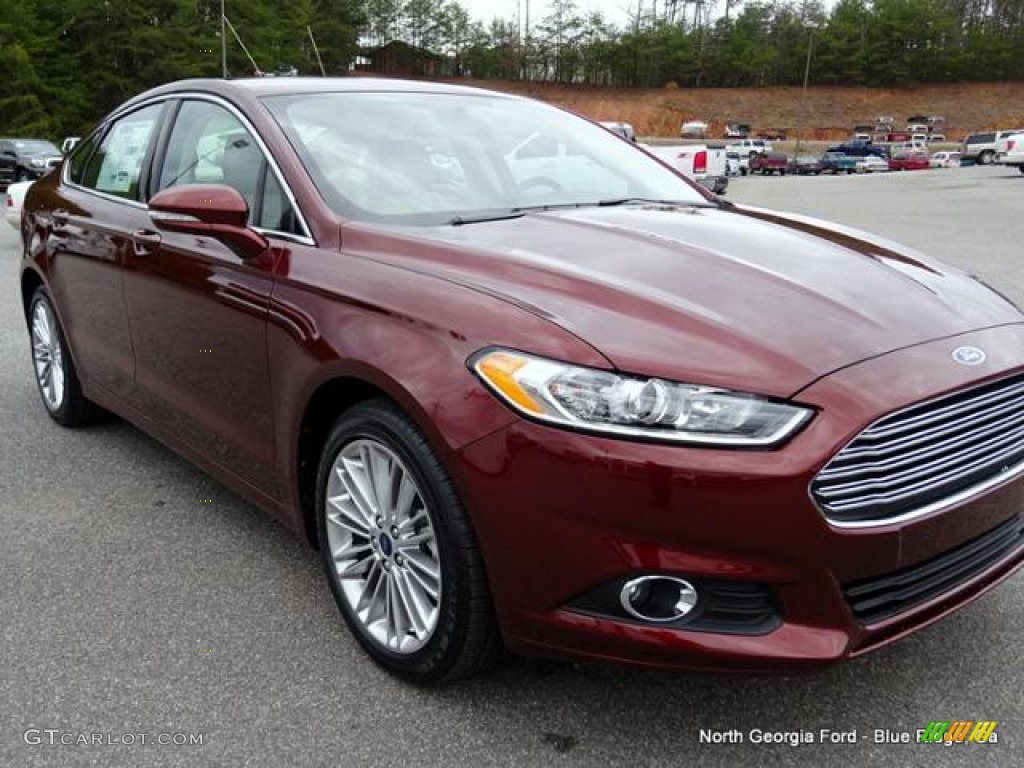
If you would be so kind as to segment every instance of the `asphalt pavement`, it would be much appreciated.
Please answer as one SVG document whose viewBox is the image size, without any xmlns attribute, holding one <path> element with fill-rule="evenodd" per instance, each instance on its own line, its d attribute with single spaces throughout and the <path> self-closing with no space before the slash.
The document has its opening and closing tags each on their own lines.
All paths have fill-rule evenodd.
<svg viewBox="0 0 1024 768">
<path fill-rule="evenodd" d="M 265 766 L 269 768 L 389 766 L 793 766 L 1024 766 L 1024 664 L 1024 576 L 1018 575 L 987 596 L 927 630 L 859 660 L 804 678 L 754 678 L 663 675 L 605 667 L 511 663 L 486 676 L 443 690 L 421 690 L 396 681 L 370 663 L 343 627 L 312 551 L 305 542 L 136 429 L 118 421 L 81 431 L 63 430 L 46 417 L 33 383 L 17 285 L 18 244 L 12 228 L 0 225 L 0 768 L 67 766 Z M 829 218 L 876 232 L 970 270 L 1024 305 L 1024 175 L 998 167 L 862 177 L 735 179 L 728 199 Z M 983 745 L 887 744 L 936 720 L 997 720 L 997 742 Z M 755 742 L 765 732 L 782 743 Z"/>
</svg>

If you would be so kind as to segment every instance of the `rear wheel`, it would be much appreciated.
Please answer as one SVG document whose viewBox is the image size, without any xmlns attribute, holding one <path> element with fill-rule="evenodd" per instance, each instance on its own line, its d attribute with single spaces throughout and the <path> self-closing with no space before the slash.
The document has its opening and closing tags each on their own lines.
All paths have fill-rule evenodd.
<svg viewBox="0 0 1024 768">
<path fill-rule="evenodd" d="M 17 183 L 29 181 L 31 177 L 27 171 L 22 170 L 18 172 L 16 179 Z"/>
<path fill-rule="evenodd" d="M 41 287 L 36 289 L 31 300 L 28 319 L 35 377 L 40 396 L 49 415 L 62 426 L 73 427 L 89 424 L 103 412 L 83 395 L 77 373 L 64 336 L 49 296 L 45 289 Z"/>
<path fill-rule="evenodd" d="M 990 150 L 985 150 L 981 152 L 978 158 L 978 163 L 982 165 L 988 165 L 993 163 L 994 159 L 994 152 Z"/>
<path fill-rule="evenodd" d="M 1024 174 L 1024 165 L 1019 165 L 1021 166 L 1017 166 L 1018 171 L 1023 174 Z"/>
<path fill-rule="evenodd" d="M 344 619 L 364 650 L 379 664 L 397 676 L 422 685 L 455 681 L 492 665 L 502 648 L 481 555 L 470 523 L 445 468 L 413 422 L 388 400 L 375 400 L 358 405 L 342 415 L 334 425 L 322 455 L 318 475 L 317 522 L 320 550 L 330 587 Z"/>
</svg>

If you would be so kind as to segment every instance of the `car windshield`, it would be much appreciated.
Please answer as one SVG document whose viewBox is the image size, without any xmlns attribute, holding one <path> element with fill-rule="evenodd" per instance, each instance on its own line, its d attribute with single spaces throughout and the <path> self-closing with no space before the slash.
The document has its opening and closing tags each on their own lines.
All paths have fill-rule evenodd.
<svg viewBox="0 0 1024 768">
<path fill-rule="evenodd" d="M 19 140 L 14 142 L 16 148 L 21 152 L 28 155 L 47 154 L 51 154 L 55 155 L 60 154 L 59 150 L 50 142 L 38 140 Z"/>
<path fill-rule="evenodd" d="M 411 225 L 434 225 L 513 215 L 527 210 L 591 205 L 636 199 L 706 205 L 707 199 L 673 172 L 643 152 L 604 129 L 547 104 L 498 96 L 425 93 L 318 93 L 265 98 L 265 104 L 289 138 L 328 205 L 346 218 Z"/>
</svg>

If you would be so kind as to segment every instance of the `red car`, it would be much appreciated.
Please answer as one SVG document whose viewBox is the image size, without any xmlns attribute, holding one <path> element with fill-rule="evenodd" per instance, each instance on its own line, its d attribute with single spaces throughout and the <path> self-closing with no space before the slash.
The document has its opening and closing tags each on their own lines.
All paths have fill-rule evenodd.
<svg viewBox="0 0 1024 768">
<path fill-rule="evenodd" d="M 790 159 L 785 153 L 773 152 L 766 152 L 768 153 L 755 154 L 750 157 L 749 162 L 749 174 L 759 173 L 765 175 L 774 174 L 785 175 L 789 169 L 790 165 Z"/>
<path fill-rule="evenodd" d="M 924 170 L 930 168 L 930 158 L 927 152 L 903 152 L 892 156 L 889 160 L 889 169 L 895 171 L 918 170 Z"/>
<path fill-rule="evenodd" d="M 48 415 L 69 428 L 113 411 L 192 460 L 318 545 L 330 589 L 348 626 L 373 660 L 419 684 L 452 680 L 485 668 L 506 646 L 521 654 L 620 662 L 668 670 L 804 671 L 862 654 L 934 622 L 1010 577 L 1024 558 L 1024 315 L 1008 301 L 961 272 L 843 227 L 727 204 L 595 124 L 531 100 L 447 85 L 380 80 L 278 79 L 173 83 L 141 95 L 108 116 L 55 173 L 32 185 L 25 204 L 20 282 L 38 387 Z"/>
</svg>

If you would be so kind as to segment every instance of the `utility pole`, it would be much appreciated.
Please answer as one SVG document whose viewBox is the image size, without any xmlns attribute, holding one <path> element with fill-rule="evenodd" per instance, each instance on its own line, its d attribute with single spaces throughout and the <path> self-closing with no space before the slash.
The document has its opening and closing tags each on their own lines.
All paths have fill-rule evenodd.
<svg viewBox="0 0 1024 768">
<path fill-rule="evenodd" d="M 794 153 L 798 155 L 800 150 L 802 129 L 807 120 L 806 105 L 806 99 L 813 48 L 813 43 L 814 27 L 809 27 L 809 35 L 804 77 L 801 95 L 800 111 L 801 113 L 800 117 L 801 125 L 797 131 L 797 138 Z"/>
<path fill-rule="evenodd" d="M 532 79 L 530 69 L 530 0 L 525 0 L 525 28 L 524 71 L 526 80 Z"/>
<path fill-rule="evenodd" d="M 220 27 L 221 47 L 222 69 L 222 78 L 228 79 L 226 33 L 225 22 L 226 18 L 225 11 L 225 0 L 221 0 L 220 5 Z"/>
<path fill-rule="evenodd" d="M 319 50 L 312 32 L 311 26 L 307 26 L 307 31 L 311 40 L 321 73 L 322 78 L 326 76 L 324 67 Z"/>
</svg>

